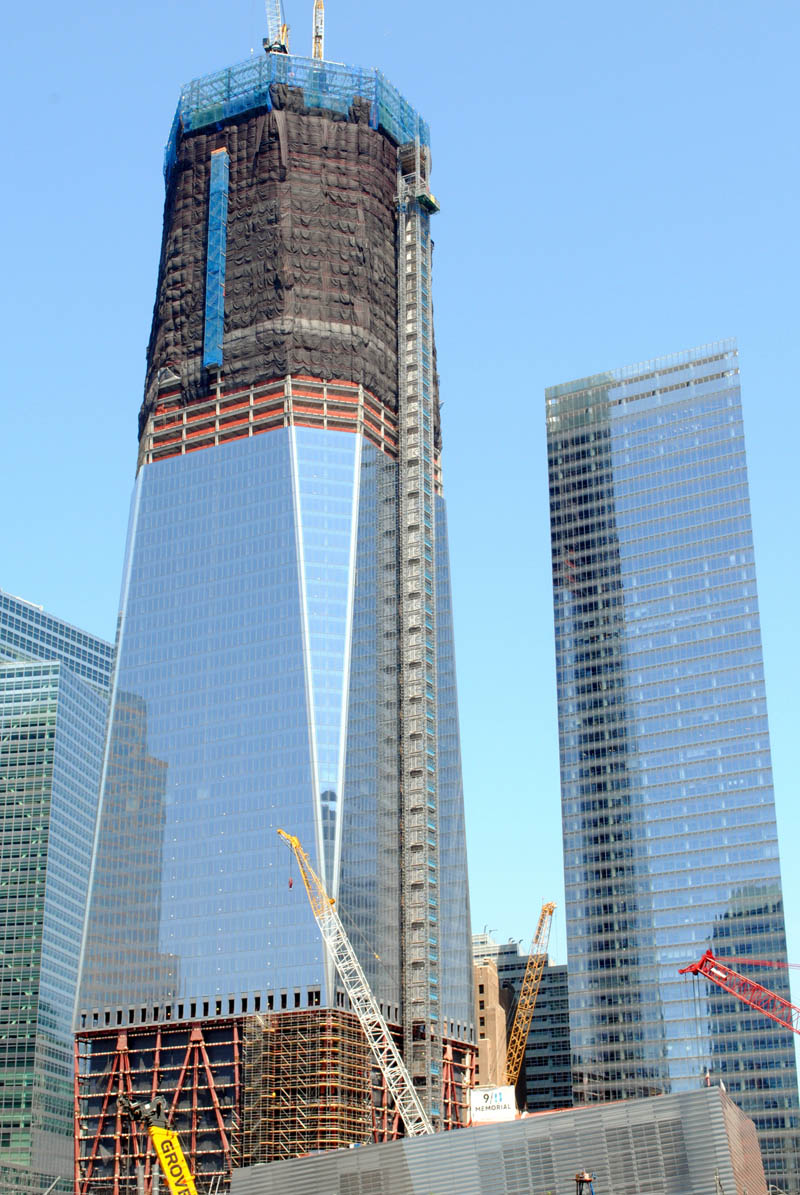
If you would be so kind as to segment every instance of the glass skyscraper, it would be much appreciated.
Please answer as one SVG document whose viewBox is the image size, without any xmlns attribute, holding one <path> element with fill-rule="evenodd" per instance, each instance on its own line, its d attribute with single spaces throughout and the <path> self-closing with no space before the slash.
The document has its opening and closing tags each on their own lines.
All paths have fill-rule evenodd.
<svg viewBox="0 0 800 1195">
<path fill-rule="evenodd" d="M 0 591 L 0 918 L 3 964 L 0 974 L 0 1189 L 26 1195 L 44 1192 L 58 1179 L 57 1191 L 72 1191 L 73 1153 L 73 1060 L 72 1013 L 100 776 L 112 656 L 111 645 L 52 616 L 33 605 Z"/>
<path fill-rule="evenodd" d="M 298 835 L 339 909 L 383 1012 L 403 1036 L 407 1064 L 434 1120 L 444 1118 L 446 1039 L 471 1042 L 473 1027 L 467 876 L 437 384 L 430 292 L 431 251 L 428 130 L 426 124 L 379 73 L 269 53 L 184 87 L 167 151 L 165 224 L 123 583 L 115 674 L 77 1014 L 90 1057 L 95 1029 L 195 1023 L 347 1007 L 279 828 Z M 227 1137 L 241 1112 L 231 1096 L 230 1122 L 218 1138 L 227 1167 L 233 1154 Z M 230 1028 L 231 1060 L 246 1029 L 235 1019 Z M 88 1156 L 82 1174 L 90 1191 L 96 1164 Z M 104 1139 L 99 1111 L 89 1130 Z"/>
<path fill-rule="evenodd" d="M 335 983 L 303 887 L 294 886 L 291 860 L 276 830 L 285 826 L 301 838 L 339 901 L 376 993 L 393 1021 L 399 1018 L 400 825 L 397 810 L 396 698 L 389 689 L 382 659 L 387 587 L 377 565 L 379 503 L 396 489 L 397 466 L 367 441 L 345 432 L 297 426 L 142 467 L 136 480 L 110 731 L 81 999 L 83 1010 L 136 1006 L 138 1010 L 193 1005 L 233 995 L 238 1013 L 242 999 L 272 996 L 276 1008 L 335 1001 Z M 462 947 L 466 937 L 463 820 L 452 665 L 446 648 L 440 652 L 442 733 L 449 731 L 450 772 L 440 787 L 448 866 L 462 871 L 442 893 L 443 948 L 456 957 L 446 1015 L 463 1036 L 471 1022 Z M 450 596 L 446 558 L 437 572 L 440 592 Z M 449 625 L 449 607 L 440 606 L 440 620 Z M 436 498 L 438 518 L 444 526 L 443 500 Z"/>
<path fill-rule="evenodd" d="M 727 341 L 547 389 L 546 397 L 574 1098 L 580 1102 L 656 1094 L 721 1081 L 758 1127 L 767 1179 L 790 1192 L 797 1187 L 798 1098 L 793 1035 L 734 998 L 678 976 L 678 969 L 710 948 L 720 957 L 786 962 L 786 945 L 736 347 Z M 789 997 L 786 972 L 749 967 L 753 979 Z"/>
</svg>

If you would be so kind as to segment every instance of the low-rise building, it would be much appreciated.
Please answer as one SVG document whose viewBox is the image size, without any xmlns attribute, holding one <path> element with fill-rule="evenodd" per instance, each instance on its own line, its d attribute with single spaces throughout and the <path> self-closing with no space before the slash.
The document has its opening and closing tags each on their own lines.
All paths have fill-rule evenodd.
<svg viewBox="0 0 800 1195">
<path fill-rule="evenodd" d="M 361 1195 L 391 1191 L 391 1195 L 518 1195 L 522 1192 L 574 1195 L 576 1172 L 589 1170 L 597 1195 L 705 1195 L 721 1191 L 726 1195 L 768 1195 L 755 1127 L 720 1087 L 713 1087 L 637 1100 L 583 1106 L 505 1123 L 436 1134 L 233 1170 L 231 1195 Z"/>
</svg>

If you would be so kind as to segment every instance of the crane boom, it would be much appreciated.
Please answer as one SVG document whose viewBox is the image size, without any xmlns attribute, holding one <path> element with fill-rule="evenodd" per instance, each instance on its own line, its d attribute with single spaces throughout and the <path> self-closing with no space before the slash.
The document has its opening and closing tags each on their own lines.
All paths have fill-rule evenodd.
<svg viewBox="0 0 800 1195">
<path fill-rule="evenodd" d="M 752 1008 L 756 1009 L 774 1021 L 800 1035 L 800 1008 L 784 998 L 742 975 L 721 960 L 717 959 L 709 948 L 699 960 L 679 970 L 680 975 L 689 973 L 703 976 L 730 994 L 737 997 Z"/>
<path fill-rule="evenodd" d="M 515 1086 L 521 1069 L 528 1034 L 546 959 L 552 916 L 556 906 L 553 901 L 543 904 L 530 952 L 507 1049 L 506 1074 L 507 1085 Z"/>
<path fill-rule="evenodd" d="M 409 1136 L 425 1135 L 434 1132 L 430 1120 L 413 1086 L 410 1076 L 367 982 L 366 977 L 335 908 L 333 899 L 329 897 L 322 882 L 313 869 L 297 837 L 279 829 L 278 833 L 288 844 L 294 853 L 315 919 L 356 1014 Z"/>
<path fill-rule="evenodd" d="M 285 21 L 282 0 L 265 0 L 268 31 L 268 37 L 264 43 L 264 47 L 269 51 L 288 53 L 288 26 Z"/>
<path fill-rule="evenodd" d="M 322 60 L 324 57 L 324 0 L 314 0 L 312 39 L 312 58 Z"/>
<path fill-rule="evenodd" d="M 184 1155 L 177 1132 L 167 1126 L 166 1109 L 163 1099 L 159 1097 L 150 1102 L 141 1102 L 128 1095 L 121 1095 L 117 1101 L 120 1113 L 129 1117 L 133 1124 L 143 1123 L 166 1179 L 171 1195 L 198 1195 L 194 1178 Z M 143 1173 L 138 1180 L 143 1184 Z"/>
</svg>

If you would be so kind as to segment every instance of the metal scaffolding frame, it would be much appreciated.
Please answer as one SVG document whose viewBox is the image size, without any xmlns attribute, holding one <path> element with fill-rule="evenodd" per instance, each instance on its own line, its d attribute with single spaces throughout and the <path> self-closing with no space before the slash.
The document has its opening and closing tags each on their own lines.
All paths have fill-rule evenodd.
<svg viewBox="0 0 800 1195">
<path fill-rule="evenodd" d="M 166 1101 L 169 1124 L 179 1132 L 184 1152 L 202 1188 L 226 1192 L 232 1167 L 288 1158 L 319 1150 L 343 1148 L 357 1142 L 394 1140 L 403 1135 L 402 1122 L 379 1068 L 375 1065 L 355 1013 L 343 1009 L 322 1007 L 209 1021 L 81 1030 L 75 1044 L 75 1195 L 137 1195 L 136 1164 L 144 1166 L 145 1195 L 154 1195 L 158 1167 L 146 1134 L 134 1132 L 128 1118 L 120 1115 L 117 1104 L 120 1094 L 150 1101 L 158 1094 Z M 443 1042 L 440 1129 L 455 1129 L 467 1124 L 469 1090 L 474 1080 L 475 1046 L 447 1038 Z M 389 1026 L 395 1041 L 401 1041 L 400 1026 Z"/>
<path fill-rule="evenodd" d="M 235 1160 L 230 1137 L 237 1124 L 241 1105 L 241 1022 L 236 1019 L 204 1023 L 200 1022 L 85 1032 L 76 1035 L 74 1092 L 75 1114 L 74 1188 L 77 1195 L 134 1195 L 137 1189 L 136 1165 L 143 1166 L 145 1195 L 150 1195 L 158 1166 L 146 1131 L 135 1128 L 121 1110 L 118 1097 L 125 1096 L 150 1101 L 160 1094 L 167 1103 L 167 1125 L 177 1130 L 192 1173 L 206 1181 L 227 1183 Z"/>
<path fill-rule="evenodd" d="M 430 212 L 437 208 L 428 190 L 429 154 L 419 136 L 398 149 L 397 236 L 398 340 L 400 670 L 402 965 L 404 1060 L 434 1128 L 441 1126 L 441 1086 L 442 1032 L 440 1015 L 439 842 L 437 736 L 435 536 L 434 502 L 435 480 L 433 333 L 430 291 L 431 263 Z"/>
<path fill-rule="evenodd" d="M 371 1062 L 366 1041 L 355 1015 L 342 1009 L 324 1008 L 250 1017 L 244 1034 L 244 1090 L 242 1132 L 242 1164 L 269 1162 L 322 1150 L 343 1148 L 373 1140 L 371 1104 Z"/>
</svg>

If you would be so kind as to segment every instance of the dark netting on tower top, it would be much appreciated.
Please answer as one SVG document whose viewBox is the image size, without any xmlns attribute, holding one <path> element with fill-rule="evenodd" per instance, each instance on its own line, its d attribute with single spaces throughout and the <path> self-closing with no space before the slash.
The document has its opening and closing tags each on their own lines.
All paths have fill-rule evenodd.
<svg viewBox="0 0 800 1195">
<path fill-rule="evenodd" d="M 187 403 L 209 392 L 211 382 L 203 362 L 209 191 L 212 151 L 225 148 L 229 157 L 226 265 L 224 287 L 224 385 L 227 390 L 295 373 L 360 382 L 394 410 L 397 404 L 397 354 L 395 204 L 397 181 L 397 146 L 385 130 L 371 127 L 371 103 L 355 96 L 346 111 L 306 106 L 303 90 L 280 83 L 270 84 L 267 106 L 237 114 L 214 126 L 180 132 L 171 147 L 160 266 L 140 427 L 144 426 L 157 398 L 159 374 L 166 367 L 180 378 L 181 395 Z"/>
</svg>

